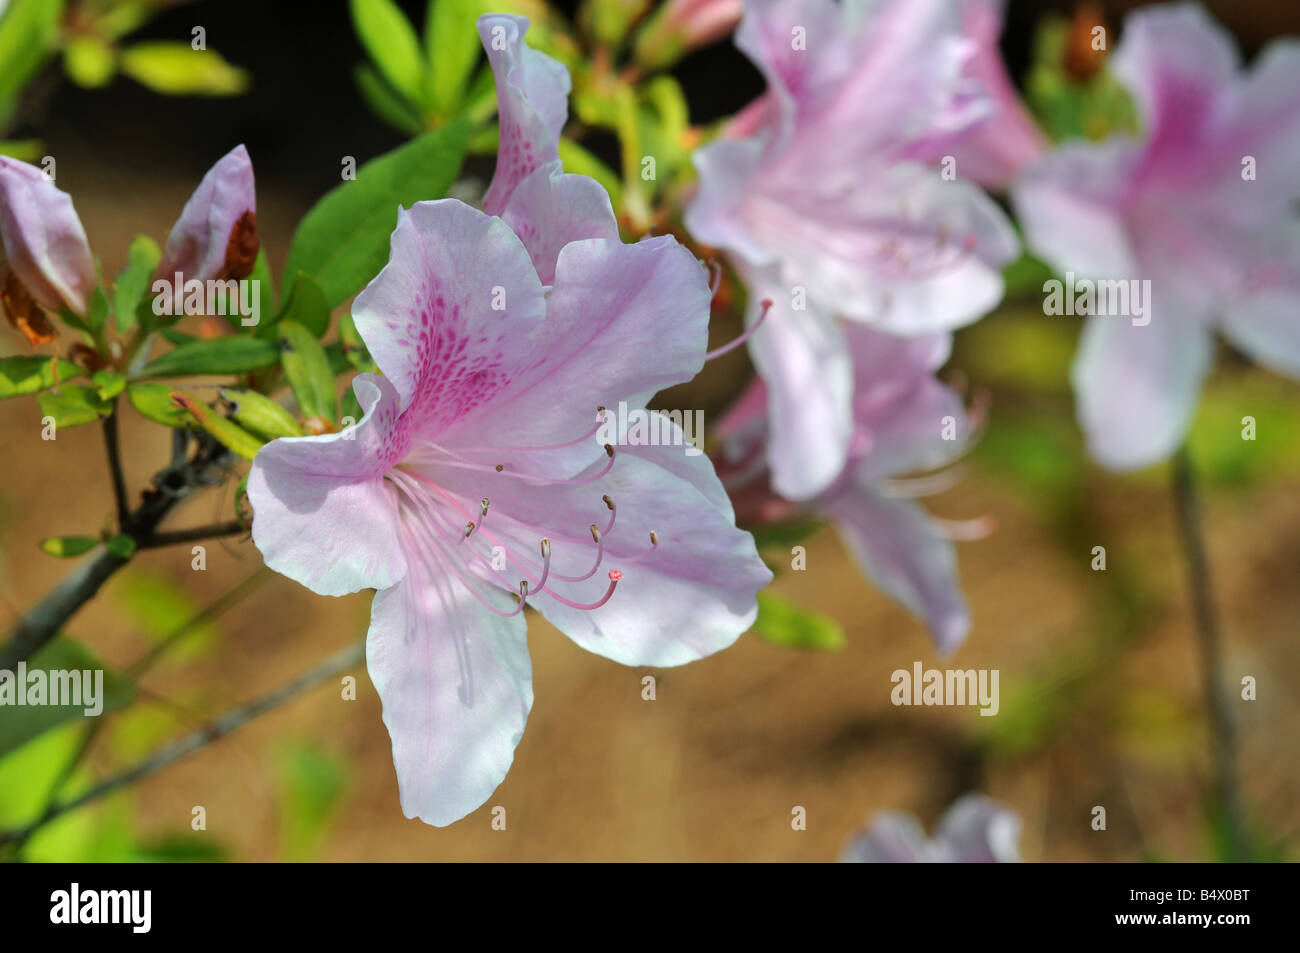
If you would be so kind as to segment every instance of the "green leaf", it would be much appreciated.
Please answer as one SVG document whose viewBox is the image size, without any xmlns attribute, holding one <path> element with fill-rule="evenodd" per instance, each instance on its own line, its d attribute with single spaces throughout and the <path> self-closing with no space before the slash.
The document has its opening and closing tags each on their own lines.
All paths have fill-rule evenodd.
<svg viewBox="0 0 1300 953">
<path fill-rule="evenodd" d="M 319 339 L 328 331 L 331 309 L 319 284 L 307 274 L 299 273 L 296 277 L 282 309 L 275 321 L 287 320 L 299 323 Z"/>
<path fill-rule="evenodd" d="M 42 539 L 39 545 L 42 551 L 51 556 L 58 558 L 73 558 L 84 554 L 100 544 L 100 540 L 96 537 L 84 536 L 55 536 Z"/>
<path fill-rule="evenodd" d="M 64 48 L 64 71 L 73 82 L 85 88 L 98 88 L 110 83 L 117 69 L 112 47 L 100 37 L 85 33 L 69 35 Z"/>
<path fill-rule="evenodd" d="M 807 649 L 822 651 L 838 651 L 843 649 L 847 643 L 842 627 L 834 620 L 829 617 L 795 605 L 769 592 L 758 593 L 758 616 L 754 624 L 754 632 L 767 641 L 786 648 Z"/>
<path fill-rule="evenodd" d="M 362 44 L 380 71 L 396 90 L 412 100 L 419 101 L 421 97 L 424 66 L 419 40 L 411 24 L 393 0 L 351 0 L 350 6 L 355 29 Z"/>
<path fill-rule="evenodd" d="M 258 315 L 276 315 L 275 283 L 264 248 L 260 248 L 255 262 L 254 268 L 249 277 L 253 283 L 259 297 Z M 260 322 L 254 329 L 254 334 L 261 330 L 261 326 L 269 322 Z"/>
<path fill-rule="evenodd" d="M 36 163 L 45 153 L 44 145 L 40 139 L 7 140 L 0 139 L 0 155 L 8 156 L 29 163 Z M 0 101 L 0 114 L 4 111 L 4 103 Z M 0 123 L 3 124 L 3 119 L 0 115 Z"/>
<path fill-rule="evenodd" d="M 134 565 L 122 572 L 111 591 L 112 601 L 129 622 L 132 630 L 156 645 L 169 640 L 184 629 L 184 635 L 169 643 L 167 657 L 178 662 L 189 662 L 205 656 L 215 647 L 221 631 L 210 617 L 202 617 L 207 621 L 199 621 L 203 607 L 183 584 L 168 574 Z M 145 752 L 117 752 L 134 760 Z M 157 742 L 160 738 L 141 738 L 140 743 Z M 175 725 L 161 727 L 164 734 L 169 732 Z"/>
<path fill-rule="evenodd" d="M 338 330 L 344 356 L 351 367 L 360 372 L 371 373 L 378 373 L 378 367 L 372 359 L 364 342 L 356 328 L 354 320 L 351 314 L 344 314 L 339 319 Z"/>
<path fill-rule="evenodd" d="M 107 415 L 111 410 L 111 404 L 101 399 L 95 387 L 72 385 L 63 385 L 57 390 L 43 391 L 38 398 L 41 415 L 52 417 L 58 428 L 68 428 L 91 423 Z"/>
<path fill-rule="evenodd" d="M 281 809 L 283 848 L 288 857 L 301 859 L 311 855 L 318 849 L 338 813 L 341 799 L 346 787 L 344 767 L 337 755 L 323 749 L 299 745 L 288 750 L 283 756 L 284 772 L 282 785 Z"/>
<path fill-rule="evenodd" d="M 222 389 L 221 395 L 234 406 L 234 419 L 243 427 L 269 440 L 281 437 L 301 436 L 302 432 L 290 413 L 283 407 L 263 394 L 250 390 Z"/>
<path fill-rule="evenodd" d="M 236 374 L 271 366 L 278 362 L 279 350 L 274 342 L 251 336 L 226 336 L 208 340 L 198 340 L 183 344 L 154 360 L 135 376 L 137 379 L 194 375 L 213 375 Z"/>
<path fill-rule="evenodd" d="M 167 384 L 149 382 L 129 383 L 126 393 L 133 407 L 144 417 L 167 426 L 175 428 L 195 428 L 197 424 L 189 413 L 174 403 L 171 396 L 175 388 Z"/>
<path fill-rule="evenodd" d="M 151 287 L 151 279 L 161 259 L 161 249 L 153 239 L 146 235 L 139 235 L 130 244 L 128 254 L 128 263 L 118 275 L 114 288 L 114 308 L 118 330 L 123 333 L 129 332 L 137 321 L 136 312 Z"/>
<path fill-rule="evenodd" d="M 57 363 L 58 380 L 68 380 L 80 374 L 82 370 L 69 361 L 61 359 L 55 361 L 49 357 L 33 355 L 29 356 L 17 356 L 0 359 L 0 399 L 28 395 L 55 386 L 55 364 Z"/>
<path fill-rule="evenodd" d="M 340 430 L 358 423 L 363 419 L 363 411 L 353 389 L 348 387 L 343 393 L 340 402 Z"/>
<path fill-rule="evenodd" d="M 443 116 L 453 115 L 460 103 L 466 81 L 478 59 L 481 44 L 476 22 L 479 15 L 488 11 L 483 0 L 431 0 L 427 7 L 424 39 L 425 51 L 431 67 L 428 80 L 430 104 Z"/>
<path fill-rule="evenodd" d="M 263 442 L 235 423 L 220 415 L 206 405 L 194 400 L 184 393 L 173 391 L 172 400 L 187 411 L 198 422 L 199 426 L 229 450 L 245 459 L 252 460 L 261 448 Z"/>
<path fill-rule="evenodd" d="M 95 372 L 92 376 L 92 381 L 95 386 L 99 397 L 105 401 L 110 401 L 117 396 L 125 389 L 126 379 L 122 374 L 105 370 Z"/>
<path fill-rule="evenodd" d="M 424 129 L 424 120 L 416 107 L 409 103 L 369 64 L 358 64 L 354 70 L 354 79 L 359 91 L 369 107 L 380 119 L 409 136 L 415 135 Z"/>
<path fill-rule="evenodd" d="M 64 5 L 62 0 L 12 0 L 0 21 L 0 100 L 15 97 L 38 71 L 53 52 Z"/>
<path fill-rule="evenodd" d="M 102 717 L 102 713 L 114 710 L 127 704 L 134 698 L 134 686 L 110 671 L 85 647 L 67 638 L 59 638 L 50 642 L 26 663 L 25 705 L 19 706 L 16 701 L 20 687 L 16 672 L 0 675 L 0 693 L 14 692 L 13 699 L 6 704 L 4 718 L 0 719 L 0 756 L 16 749 L 28 741 L 65 722 L 90 717 Z M 31 694 L 37 680 L 44 683 L 44 703 L 33 704 Z M 80 704 L 66 705 L 50 705 L 57 687 L 60 701 L 75 700 Z M 86 716 L 86 710 L 103 706 L 99 715 Z M 88 684 L 84 677 L 87 671 L 92 673 Z M 38 680 L 33 677 L 38 672 L 45 673 Z"/>
<path fill-rule="evenodd" d="M 302 221 L 293 238 L 284 274 L 308 273 L 318 281 L 331 308 L 350 297 L 378 273 L 387 261 L 390 236 L 396 222 L 398 206 L 443 197 L 459 172 L 465 153 L 468 131 L 466 123 L 456 120 L 360 167 L 355 180 L 342 183 L 318 202 Z"/>
<path fill-rule="evenodd" d="M 606 189 L 616 210 L 621 209 L 622 195 L 622 184 L 617 174 L 604 163 L 578 143 L 567 139 L 561 139 L 559 143 L 559 156 L 566 172 L 584 175 L 594 179 Z"/>
<path fill-rule="evenodd" d="M 122 559 L 128 559 L 136 552 L 137 544 L 132 537 L 123 533 L 119 533 L 106 541 L 106 549 L 114 555 Z"/>
<path fill-rule="evenodd" d="M 189 43 L 159 41 L 138 44 L 121 51 L 119 63 L 122 72 L 156 92 L 169 95 L 193 95 L 226 96 L 245 92 L 250 84 L 249 75 L 243 70 L 230 64 L 214 50 L 194 50 Z"/>
<path fill-rule="evenodd" d="M 299 323 L 285 320 L 279 323 L 281 360 L 285 373 L 304 418 L 318 417 L 330 422 L 336 422 L 338 411 L 333 374 L 324 349 L 313 334 Z"/>
</svg>

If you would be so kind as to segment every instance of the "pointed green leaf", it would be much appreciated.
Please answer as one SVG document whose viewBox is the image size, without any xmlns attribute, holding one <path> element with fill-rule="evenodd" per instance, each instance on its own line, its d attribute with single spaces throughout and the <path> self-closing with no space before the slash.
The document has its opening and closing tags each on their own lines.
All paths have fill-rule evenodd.
<svg viewBox="0 0 1300 953">
<path fill-rule="evenodd" d="M 251 461 L 264 443 L 235 423 L 222 416 L 206 405 L 180 392 L 173 392 L 172 399 L 177 405 L 184 408 L 198 422 L 199 426 L 232 452 Z"/>
<path fill-rule="evenodd" d="M 92 376 L 92 381 L 95 386 L 99 397 L 105 401 L 110 401 L 117 396 L 125 389 L 126 379 L 122 374 L 111 371 L 103 370 L 95 372 Z"/>
<path fill-rule="evenodd" d="M 281 321 L 279 327 L 282 365 L 304 418 L 319 417 L 332 423 L 336 421 L 338 411 L 333 374 L 324 349 L 314 335 L 301 325 L 293 321 Z"/>
<path fill-rule="evenodd" d="M 376 275 L 387 261 L 391 233 L 395 227 L 398 207 L 443 197 L 459 172 L 465 153 L 468 130 L 464 121 L 454 121 L 360 167 L 355 180 L 344 182 L 321 199 L 302 221 L 294 235 L 284 274 L 296 276 L 300 271 L 314 277 L 320 285 L 331 308 L 350 297 Z"/>
<path fill-rule="evenodd" d="M 107 540 L 105 545 L 107 550 L 114 555 L 122 559 L 128 559 L 136 552 L 137 544 L 132 537 L 124 533 L 120 533 Z"/>
<path fill-rule="evenodd" d="M 262 394 L 252 390 L 227 388 L 221 390 L 221 395 L 234 406 L 234 418 L 241 426 L 269 440 L 281 437 L 301 436 L 302 432 L 290 413 L 284 407 Z"/>
<path fill-rule="evenodd" d="M 177 406 L 171 399 L 174 387 L 167 384 L 148 382 L 129 383 L 126 393 L 132 405 L 142 416 L 167 426 L 177 428 L 197 426 L 196 422 L 184 409 Z"/>
<path fill-rule="evenodd" d="M 80 556 L 99 545 L 100 541 L 97 537 L 83 536 L 55 536 L 42 539 L 39 545 L 42 551 L 51 556 L 58 558 L 71 558 Z"/>
<path fill-rule="evenodd" d="M 80 368 L 66 360 L 60 359 L 56 361 L 47 356 L 33 355 L 29 356 L 17 356 L 0 359 L 0 399 L 28 395 L 54 386 L 56 364 L 59 381 L 68 380 L 81 374 Z"/>
<path fill-rule="evenodd" d="M 128 264 L 118 274 L 114 289 L 114 308 L 118 330 L 125 334 L 137 323 L 137 309 L 146 299 L 151 287 L 151 278 L 159 263 L 161 256 L 161 249 L 153 239 L 146 235 L 140 235 L 133 240 L 128 250 Z"/>
<path fill-rule="evenodd" d="M 758 616 L 754 624 L 754 632 L 767 641 L 783 647 L 824 651 L 838 651 L 843 649 L 847 643 L 842 627 L 832 618 L 795 605 L 767 591 L 758 594 Z"/>
<path fill-rule="evenodd" d="M 424 39 L 425 51 L 431 68 L 428 82 L 431 105 L 443 116 L 452 115 L 459 105 L 466 81 L 478 58 L 481 44 L 477 29 L 477 17 L 487 11 L 488 4 L 480 0 L 431 0 L 427 7 Z"/>
<path fill-rule="evenodd" d="M 100 398 L 98 391 L 95 387 L 72 385 L 63 385 L 57 390 L 43 391 L 38 398 L 41 415 L 52 417 L 59 428 L 68 428 L 91 423 L 107 415 L 111 409 L 111 404 Z"/>
<path fill-rule="evenodd" d="M 395 89 L 411 100 L 419 101 L 422 94 L 424 63 L 418 38 L 411 24 L 393 0 L 351 0 L 350 5 L 354 27 L 362 44 L 378 68 Z"/>
<path fill-rule="evenodd" d="M 299 273 L 295 278 L 282 310 L 276 320 L 286 320 L 293 321 L 303 326 L 318 338 L 322 337 L 328 329 L 331 309 L 319 284 L 309 275 Z"/>
<path fill-rule="evenodd" d="M 425 128 L 424 121 L 417 108 L 408 102 L 368 63 L 357 64 L 354 70 L 354 79 L 359 91 L 369 107 L 380 119 L 409 136 L 416 135 Z"/>
<path fill-rule="evenodd" d="M 136 45 L 121 51 L 119 61 L 122 72 L 154 91 L 167 95 L 198 95 L 219 96 L 234 95 L 246 91 L 251 79 L 245 71 L 230 64 L 216 50 L 194 50 L 188 42 L 155 41 Z"/>
<path fill-rule="evenodd" d="M 157 358 L 136 375 L 136 379 L 198 375 L 236 374 L 275 365 L 279 358 L 279 350 L 275 342 L 251 336 L 240 335 L 188 342 Z"/>
</svg>

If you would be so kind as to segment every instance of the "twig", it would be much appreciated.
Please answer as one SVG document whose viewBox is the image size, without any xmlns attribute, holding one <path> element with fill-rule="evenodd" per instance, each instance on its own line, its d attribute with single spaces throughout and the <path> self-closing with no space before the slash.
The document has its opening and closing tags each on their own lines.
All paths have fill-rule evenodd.
<svg viewBox="0 0 1300 953">
<path fill-rule="evenodd" d="M 1229 856 L 1233 861 L 1247 858 L 1247 841 L 1236 769 L 1236 735 L 1226 687 L 1221 676 L 1222 657 L 1221 636 L 1216 614 L 1210 572 L 1201 535 L 1199 502 L 1197 497 L 1194 470 L 1188 447 L 1183 445 L 1173 459 L 1172 488 L 1187 565 L 1210 724 L 1216 795 L 1225 826 Z"/>
<path fill-rule="evenodd" d="M 364 660 L 365 647 L 363 641 L 348 646 L 328 657 L 314 668 L 288 683 L 248 704 L 234 708 L 187 735 L 158 749 L 153 755 L 135 766 L 109 778 L 72 800 L 51 806 L 36 821 L 25 827 L 0 834 L 0 846 L 23 841 L 44 824 L 70 811 L 77 809 L 153 774 L 236 730 L 244 724 L 290 700 L 298 694 L 332 677 L 355 667 Z"/>
<path fill-rule="evenodd" d="M 118 432 L 117 399 L 114 397 L 112 409 L 103 419 L 102 426 L 117 512 L 119 532 L 129 533 L 131 516 L 124 475 L 121 462 Z"/>
<path fill-rule="evenodd" d="M 147 549 L 207 539 L 237 535 L 247 532 L 246 527 L 236 519 L 216 524 L 168 532 L 156 532 L 138 542 L 138 549 Z"/>
<path fill-rule="evenodd" d="M 78 609 L 93 597 L 108 578 L 130 560 L 103 550 L 78 566 L 43 599 L 20 620 L 11 639 L 0 648 L 0 669 L 13 670 L 19 661 L 28 659 L 57 634 Z M 141 505 L 127 517 L 126 532 L 138 543 L 154 536 L 156 528 L 178 503 L 196 490 L 223 478 L 230 452 L 204 433 L 196 436 L 197 448 L 192 459 L 185 459 L 185 444 L 179 442 L 173 462 L 155 475 L 152 488 L 145 492 Z"/>
<path fill-rule="evenodd" d="M 125 670 L 125 675 L 133 681 L 146 672 L 161 656 L 194 631 L 218 618 L 228 609 L 270 579 L 270 572 L 265 567 L 261 567 L 206 607 L 183 623 L 143 654 Z"/>
</svg>

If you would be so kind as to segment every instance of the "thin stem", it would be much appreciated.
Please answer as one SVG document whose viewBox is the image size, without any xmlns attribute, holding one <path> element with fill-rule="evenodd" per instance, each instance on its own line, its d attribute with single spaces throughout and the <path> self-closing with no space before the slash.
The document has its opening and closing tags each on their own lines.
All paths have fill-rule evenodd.
<svg viewBox="0 0 1300 953">
<path fill-rule="evenodd" d="M 138 549 L 147 549 L 208 539 L 242 534 L 247 531 L 245 526 L 236 519 L 216 524 L 168 532 L 156 532 L 139 541 Z"/>
<path fill-rule="evenodd" d="M 106 580 L 130 560 L 101 549 L 79 565 L 19 621 L 10 640 L 0 647 L 0 669 L 14 670 L 18 662 L 28 659 L 54 637 L 79 608 L 95 596 Z M 156 528 L 178 503 L 200 488 L 213 485 L 225 478 L 229 452 L 206 434 L 195 437 L 198 445 L 192 459 L 186 459 L 185 452 L 188 438 L 178 432 L 173 462 L 153 476 L 153 486 L 144 492 L 142 504 L 127 516 L 127 531 L 138 544 L 154 537 Z"/>
<path fill-rule="evenodd" d="M 102 424 L 117 513 L 119 531 L 124 533 L 129 532 L 131 517 L 124 475 L 121 462 L 118 431 L 117 398 L 114 398 L 112 410 L 103 420 Z"/>
<path fill-rule="evenodd" d="M 23 828 L 0 834 L 0 846 L 24 841 L 38 828 L 67 812 L 80 808 L 152 774 L 226 736 L 250 721 L 290 700 L 300 693 L 359 665 L 364 659 L 365 647 L 363 641 L 348 646 L 324 659 L 320 664 L 291 681 L 254 701 L 232 709 L 192 732 L 158 749 L 153 755 L 131 768 L 109 778 L 72 800 L 51 806 L 33 823 Z"/>
<path fill-rule="evenodd" d="M 1185 444 L 1173 458 L 1172 489 L 1186 561 L 1210 723 L 1216 799 L 1223 818 L 1230 860 L 1244 860 L 1247 855 L 1247 841 L 1236 767 L 1236 732 L 1228 700 L 1230 696 L 1222 677 L 1222 639 L 1215 606 L 1210 572 L 1203 543 L 1194 468 L 1188 449 Z"/>
<path fill-rule="evenodd" d="M 160 657 L 193 632 L 217 619 L 230 608 L 270 579 L 272 574 L 265 567 L 261 567 L 206 607 L 183 623 L 143 654 L 125 670 L 125 675 L 133 681 L 148 671 Z"/>
</svg>

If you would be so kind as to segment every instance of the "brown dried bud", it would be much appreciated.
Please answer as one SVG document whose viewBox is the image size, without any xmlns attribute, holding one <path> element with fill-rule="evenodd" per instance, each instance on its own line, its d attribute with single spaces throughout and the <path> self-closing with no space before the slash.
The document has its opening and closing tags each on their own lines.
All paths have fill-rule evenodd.
<svg viewBox="0 0 1300 953">
<path fill-rule="evenodd" d="M 253 271 L 260 247 L 260 240 L 258 235 L 256 213 L 252 211 L 246 211 L 236 223 L 230 234 L 225 255 L 225 265 L 220 279 L 242 279 L 248 277 Z"/>
</svg>

